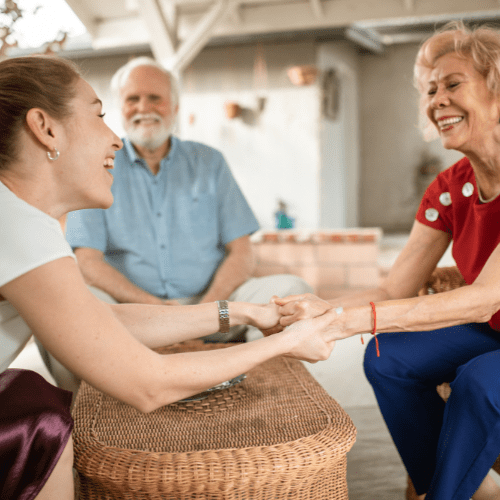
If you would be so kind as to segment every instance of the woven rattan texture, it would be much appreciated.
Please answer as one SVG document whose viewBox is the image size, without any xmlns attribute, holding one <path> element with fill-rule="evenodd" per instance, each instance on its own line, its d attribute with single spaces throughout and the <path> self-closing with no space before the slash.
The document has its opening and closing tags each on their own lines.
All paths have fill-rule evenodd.
<svg viewBox="0 0 500 500">
<path fill-rule="evenodd" d="M 310 375 L 300 361 L 277 357 L 247 373 L 247 379 L 235 388 L 244 393 L 243 397 L 233 398 L 233 406 L 224 411 L 191 412 L 169 405 L 149 414 L 143 414 L 83 384 L 78 394 L 74 409 L 75 466 L 81 476 L 80 499 L 208 499 L 247 500 L 274 499 L 347 499 L 346 468 L 346 454 L 355 441 L 356 430 L 350 418 Z M 164 352 L 218 348 L 208 344 L 192 343 L 187 346 L 176 346 Z"/>
<path fill-rule="evenodd" d="M 439 267 L 433 272 L 429 280 L 425 284 L 419 292 L 419 296 L 438 293 L 452 290 L 458 288 L 467 284 L 456 266 L 450 267 Z"/>
<path fill-rule="evenodd" d="M 419 292 L 419 296 L 443 292 L 453 290 L 467 284 L 456 266 L 450 267 L 439 267 L 432 273 L 431 277 Z M 448 382 L 439 385 L 436 389 L 440 397 L 446 402 L 451 393 L 451 388 Z M 417 500 L 418 496 L 416 492 L 409 475 L 407 481 L 406 500 Z M 491 467 L 500 475 L 500 455 Z"/>
</svg>

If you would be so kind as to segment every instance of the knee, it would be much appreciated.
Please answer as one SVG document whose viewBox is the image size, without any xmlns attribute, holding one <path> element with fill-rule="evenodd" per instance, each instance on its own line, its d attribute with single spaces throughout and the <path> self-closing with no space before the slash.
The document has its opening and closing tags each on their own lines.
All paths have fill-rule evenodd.
<svg viewBox="0 0 500 500">
<path fill-rule="evenodd" d="M 378 361 L 376 353 L 375 338 L 371 338 L 365 350 L 363 366 L 366 377 L 371 384 L 374 380 L 378 379 L 380 367 Z"/>
<path fill-rule="evenodd" d="M 275 294 L 281 297 L 284 297 L 289 295 L 293 295 L 309 293 L 313 293 L 314 289 L 302 278 L 298 276 L 289 274 L 285 274 L 281 275 L 276 275 L 276 290 Z"/>
<path fill-rule="evenodd" d="M 375 338 L 371 337 L 366 347 L 363 364 L 365 375 L 371 385 L 383 383 L 381 381 L 397 380 L 401 381 L 410 379 L 415 376 L 411 367 L 411 361 L 405 355 L 399 344 L 398 339 L 392 334 L 384 334 L 377 337 L 380 343 L 380 357 L 377 356 L 377 352 Z"/>
<path fill-rule="evenodd" d="M 450 385 L 452 389 L 452 395 L 457 398 L 470 404 L 475 404 L 478 408 L 483 403 L 487 404 L 488 408 L 495 407 L 500 414 L 500 367 L 500 352 L 492 352 L 475 359 L 460 367 L 454 380 Z"/>
</svg>

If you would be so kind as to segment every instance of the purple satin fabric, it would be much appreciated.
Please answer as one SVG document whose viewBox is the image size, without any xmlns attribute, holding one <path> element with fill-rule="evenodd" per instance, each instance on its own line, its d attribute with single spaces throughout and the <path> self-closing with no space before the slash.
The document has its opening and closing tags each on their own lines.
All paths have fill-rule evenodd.
<svg viewBox="0 0 500 500">
<path fill-rule="evenodd" d="M 0 500 L 32 500 L 37 496 L 53 470 L 67 443 L 73 428 L 73 422 L 70 411 L 72 393 L 58 388 L 50 384 L 41 376 L 33 371 L 17 369 L 9 369 L 0 374 Z"/>
</svg>

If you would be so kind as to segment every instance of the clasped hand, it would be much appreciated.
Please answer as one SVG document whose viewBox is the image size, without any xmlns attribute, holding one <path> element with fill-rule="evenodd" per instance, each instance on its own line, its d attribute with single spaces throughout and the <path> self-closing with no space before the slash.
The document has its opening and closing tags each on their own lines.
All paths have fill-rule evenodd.
<svg viewBox="0 0 500 500">
<path fill-rule="evenodd" d="M 272 310 L 273 318 L 267 317 L 268 323 L 264 326 L 263 322 L 258 326 L 265 336 L 283 331 L 286 341 L 290 346 L 294 346 L 287 355 L 311 362 L 328 359 L 335 343 L 335 335 L 332 326 L 332 318 L 324 314 L 332 308 L 331 304 L 311 294 L 294 295 L 283 298 L 273 297 L 268 305 L 264 306 L 269 314 Z M 273 327 L 269 324 L 273 322 Z"/>
<path fill-rule="evenodd" d="M 322 315 L 334 307 L 329 303 L 312 294 L 308 293 L 309 294 L 291 295 L 284 298 L 275 298 L 274 301 L 279 307 L 278 311 L 281 316 L 280 321 L 280 325 L 283 327 L 289 326 L 298 321 L 306 319 L 312 319 Z"/>
</svg>

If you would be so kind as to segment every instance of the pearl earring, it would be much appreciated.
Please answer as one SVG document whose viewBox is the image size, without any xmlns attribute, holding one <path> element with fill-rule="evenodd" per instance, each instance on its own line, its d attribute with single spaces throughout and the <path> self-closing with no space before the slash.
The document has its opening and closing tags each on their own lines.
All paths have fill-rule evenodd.
<svg viewBox="0 0 500 500">
<path fill-rule="evenodd" d="M 56 147 L 55 149 L 54 147 L 54 154 L 52 157 L 50 151 L 47 152 L 48 159 L 52 161 L 54 161 L 58 159 L 60 154 Z"/>
</svg>

